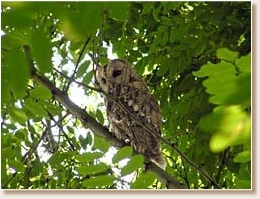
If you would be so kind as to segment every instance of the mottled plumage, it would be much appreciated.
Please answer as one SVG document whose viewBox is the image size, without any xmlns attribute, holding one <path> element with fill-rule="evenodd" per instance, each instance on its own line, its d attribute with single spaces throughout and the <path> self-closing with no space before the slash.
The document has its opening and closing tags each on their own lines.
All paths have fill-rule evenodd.
<svg viewBox="0 0 260 199">
<path fill-rule="evenodd" d="M 98 67 L 96 75 L 99 86 L 105 94 L 104 96 L 108 119 L 111 126 L 112 130 L 119 139 L 124 140 L 129 140 L 135 151 L 136 151 L 145 155 L 159 165 L 160 167 L 165 168 L 165 161 L 160 150 L 160 139 L 150 132 L 144 127 L 144 124 L 151 128 L 159 137 L 161 134 L 161 118 L 160 109 L 156 101 L 149 92 L 146 84 L 137 74 L 130 64 L 125 61 L 118 59 L 116 59 L 109 62 L 107 65 Z"/>
</svg>

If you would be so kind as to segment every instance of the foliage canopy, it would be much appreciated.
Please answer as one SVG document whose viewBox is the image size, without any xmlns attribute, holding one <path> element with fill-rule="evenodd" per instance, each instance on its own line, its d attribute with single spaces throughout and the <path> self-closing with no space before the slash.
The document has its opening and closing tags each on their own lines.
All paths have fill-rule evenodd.
<svg viewBox="0 0 260 199">
<path fill-rule="evenodd" d="M 251 189 L 251 2 L 40 2 L 1 2 L 2 37 L 1 56 L 1 181 L 2 189 L 125 189 L 129 188 L 136 189 L 144 188 L 152 189 L 177 188 L 176 184 L 167 183 L 167 176 L 172 178 L 185 188 L 198 189 L 224 188 L 229 189 Z M 95 82 L 94 64 L 105 64 L 111 56 L 111 48 L 114 56 L 128 60 L 147 83 L 151 92 L 159 102 L 163 117 L 162 151 L 166 158 L 167 166 L 165 171 L 161 171 L 157 168 L 149 169 L 149 165 L 142 155 L 134 153 L 132 148 L 114 138 L 113 133 L 109 131 L 101 94 Z"/>
</svg>

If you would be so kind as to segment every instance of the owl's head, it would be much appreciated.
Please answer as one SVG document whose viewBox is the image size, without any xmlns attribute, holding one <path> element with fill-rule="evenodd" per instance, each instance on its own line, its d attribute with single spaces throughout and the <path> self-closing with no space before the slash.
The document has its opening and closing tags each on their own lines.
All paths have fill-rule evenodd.
<svg viewBox="0 0 260 199">
<path fill-rule="evenodd" d="M 114 59 L 116 60 L 111 60 L 109 63 L 103 66 L 99 66 L 97 69 L 96 74 L 97 81 L 100 87 L 104 92 L 108 93 L 110 89 L 114 88 L 116 86 L 121 86 L 126 84 L 129 83 L 131 77 L 133 72 L 131 67 L 126 61 L 118 59 Z"/>
</svg>

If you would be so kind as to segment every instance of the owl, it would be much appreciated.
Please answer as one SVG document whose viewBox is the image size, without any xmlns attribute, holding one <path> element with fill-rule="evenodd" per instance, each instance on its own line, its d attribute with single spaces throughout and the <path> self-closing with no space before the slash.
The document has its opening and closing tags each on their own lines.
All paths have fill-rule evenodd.
<svg viewBox="0 0 260 199">
<path fill-rule="evenodd" d="M 96 79 L 104 95 L 103 95 L 107 113 L 108 120 L 112 131 L 118 139 L 130 142 L 131 145 L 136 152 L 143 154 L 163 169 L 165 168 L 165 161 L 161 152 L 160 147 L 161 123 L 162 119 L 159 106 L 156 101 L 150 93 L 146 84 L 127 61 L 116 59 L 103 66 L 99 66 L 96 71 Z M 152 128 L 153 134 L 148 130 Z"/>
</svg>

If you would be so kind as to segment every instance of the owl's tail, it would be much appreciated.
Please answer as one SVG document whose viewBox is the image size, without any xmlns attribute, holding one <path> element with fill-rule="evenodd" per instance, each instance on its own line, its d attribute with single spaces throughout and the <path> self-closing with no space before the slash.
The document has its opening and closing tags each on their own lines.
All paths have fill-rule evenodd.
<svg viewBox="0 0 260 199">
<path fill-rule="evenodd" d="M 152 162 L 153 162 L 158 166 L 164 170 L 165 170 L 166 166 L 166 163 L 164 158 L 162 154 L 157 154 L 159 155 L 156 155 L 151 158 Z"/>
</svg>

